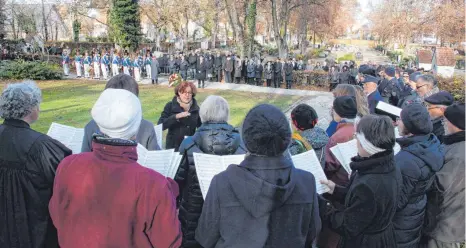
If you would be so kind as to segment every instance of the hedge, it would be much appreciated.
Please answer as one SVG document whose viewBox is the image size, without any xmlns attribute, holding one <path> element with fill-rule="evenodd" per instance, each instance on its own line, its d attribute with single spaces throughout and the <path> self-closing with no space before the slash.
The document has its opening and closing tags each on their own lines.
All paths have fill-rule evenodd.
<svg viewBox="0 0 466 248">
<path fill-rule="evenodd" d="M 318 70 L 320 71 L 294 71 L 293 74 L 293 81 L 295 85 L 302 86 L 312 86 L 323 87 L 328 88 L 329 86 L 328 73 L 322 70 Z"/>
<path fill-rule="evenodd" d="M 44 80 L 49 80 L 62 79 L 63 75 L 62 70 L 60 66 L 56 64 L 43 62 L 39 61 L 31 61 L 16 60 L 12 61 L 0 61 L 0 79 L 21 79 Z"/>
<path fill-rule="evenodd" d="M 465 103 L 465 78 L 456 76 L 457 77 L 450 78 L 446 78 L 438 77 L 438 85 L 440 90 L 444 90 L 449 92 L 452 94 L 456 101 L 463 103 Z"/>
</svg>

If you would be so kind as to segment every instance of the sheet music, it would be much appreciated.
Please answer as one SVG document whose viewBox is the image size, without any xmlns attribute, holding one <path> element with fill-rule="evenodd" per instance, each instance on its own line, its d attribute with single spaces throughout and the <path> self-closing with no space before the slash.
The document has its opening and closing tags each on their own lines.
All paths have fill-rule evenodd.
<svg viewBox="0 0 466 248">
<path fill-rule="evenodd" d="M 226 156 L 221 156 L 223 165 L 225 166 L 225 170 L 229 165 L 233 164 L 238 165 L 244 160 L 245 156 L 246 155 L 228 155 Z"/>
<path fill-rule="evenodd" d="M 328 180 L 317 157 L 314 150 L 310 150 L 309 151 L 291 157 L 293 161 L 295 167 L 302 170 L 312 173 L 314 175 L 316 182 L 316 190 L 318 194 L 322 194 L 327 192 L 330 190 L 327 186 L 320 183 L 320 180 Z"/>
<path fill-rule="evenodd" d="M 336 146 L 339 151 L 341 158 L 343 162 L 339 160 L 341 164 L 348 173 L 350 174 L 352 170 L 350 169 L 351 158 L 358 155 L 357 140 L 353 139 L 349 141 L 344 143 L 340 143 Z"/>
<path fill-rule="evenodd" d="M 180 165 L 181 159 L 182 159 L 182 155 L 177 152 L 174 152 L 173 155 L 172 161 L 170 164 L 169 169 L 168 167 L 167 177 L 174 179 L 176 175 L 176 173 Z"/>
<path fill-rule="evenodd" d="M 68 148 L 72 150 L 73 154 L 77 154 L 81 152 L 82 144 L 84 133 L 84 128 L 76 128 L 69 126 L 60 124 L 53 122 L 48 130 L 47 135 L 59 141 Z"/>
<path fill-rule="evenodd" d="M 402 109 L 384 102 L 383 101 L 379 101 L 376 107 L 378 109 L 385 112 L 399 117 Z"/>
<path fill-rule="evenodd" d="M 137 148 L 138 158 L 138 163 L 146 167 L 154 170 L 165 176 L 167 176 L 169 170 L 173 159 L 174 149 L 154 151 L 149 151 L 142 145 L 138 144 Z"/>
<path fill-rule="evenodd" d="M 204 198 L 206 197 L 209 187 L 214 176 L 220 173 L 226 169 L 226 167 L 223 163 L 222 156 L 211 155 L 199 153 L 193 153 L 193 156 L 196 167 L 196 171 L 201 191 Z"/>
<path fill-rule="evenodd" d="M 345 162 L 343 157 L 339 150 L 338 145 L 333 146 L 335 147 L 330 148 L 330 150 L 334 156 L 340 163 L 341 164 L 343 165 L 344 163 Z"/>
<path fill-rule="evenodd" d="M 157 143 L 162 150 L 164 148 L 163 143 L 163 127 L 162 125 L 164 124 L 161 124 L 154 126 L 154 128 L 157 138 Z"/>
</svg>

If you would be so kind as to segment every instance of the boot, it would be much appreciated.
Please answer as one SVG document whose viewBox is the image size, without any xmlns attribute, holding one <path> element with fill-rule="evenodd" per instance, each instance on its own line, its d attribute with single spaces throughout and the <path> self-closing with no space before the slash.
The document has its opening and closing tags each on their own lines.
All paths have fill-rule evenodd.
<svg viewBox="0 0 466 248">
<path fill-rule="evenodd" d="M 202 89 L 206 88 L 205 87 L 205 82 L 203 80 L 202 85 Z"/>
<path fill-rule="evenodd" d="M 155 80 L 152 80 L 152 84 L 154 84 Z"/>
</svg>

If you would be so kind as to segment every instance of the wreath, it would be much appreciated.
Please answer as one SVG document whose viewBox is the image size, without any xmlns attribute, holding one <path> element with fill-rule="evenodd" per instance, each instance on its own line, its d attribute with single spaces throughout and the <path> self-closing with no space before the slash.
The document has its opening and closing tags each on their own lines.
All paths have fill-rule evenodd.
<svg viewBox="0 0 466 248">
<path fill-rule="evenodd" d="M 178 85 L 182 82 L 182 78 L 179 74 L 175 73 L 171 75 L 170 75 L 169 79 L 168 77 L 169 87 L 176 87 Z"/>
</svg>

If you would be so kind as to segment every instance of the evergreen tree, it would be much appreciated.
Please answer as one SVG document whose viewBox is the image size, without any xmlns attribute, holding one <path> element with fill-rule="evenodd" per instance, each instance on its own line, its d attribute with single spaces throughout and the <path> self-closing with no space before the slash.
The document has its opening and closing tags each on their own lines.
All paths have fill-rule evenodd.
<svg viewBox="0 0 466 248">
<path fill-rule="evenodd" d="M 139 6 L 137 0 L 112 0 L 112 6 L 109 13 L 110 38 L 116 43 L 122 47 L 130 47 L 133 51 L 137 49 L 142 36 L 141 32 L 140 19 Z"/>
</svg>

